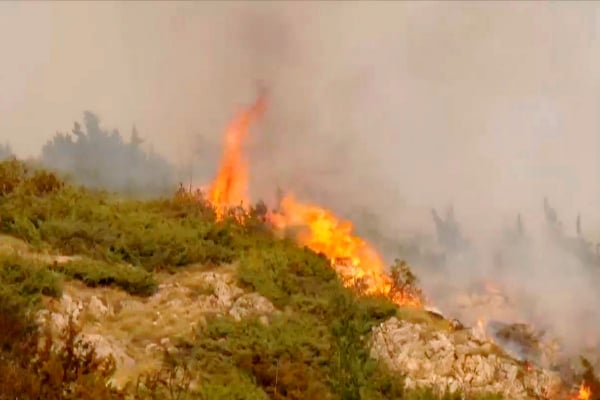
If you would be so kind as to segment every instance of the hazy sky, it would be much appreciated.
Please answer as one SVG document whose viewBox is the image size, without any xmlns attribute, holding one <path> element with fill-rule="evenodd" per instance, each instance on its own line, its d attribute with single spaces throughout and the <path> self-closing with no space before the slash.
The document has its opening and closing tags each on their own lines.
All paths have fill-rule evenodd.
<svg viewBox="0 0 600 400">
<path fill-rule="evenodd" d="M 85 108 L 97 112 L 107 128 L 117 127 L 127 135 L 133 122 L 153 147 L 175 161 L 190 163 L 193 136 L 203 136 L 204 152 L 194 156 L 194 163 L 212 168 L 222 132 L 230 115 L 241 105 L 252 101 L 259 80 L 271 88 L 272 98 L 265 122 L 256 129 L 256 141 L 251 150 L 257 189 L 278 183 L 301 186 L 368 205 L 405 201 L 421 205 L 443 204 L 448 201 L 489 204 L 514 210 L 525 200 L 539 205 L 540 194 L 547 193 L 572 215 L 576 208 L 597 209 L 600 178 L 599 150 L 600 4 L 592 2 L 463 2 L 295 2 L 244 2 L 1 2 L 0 12 L 0 140 L 9 141 L 20 156 L 37 155 L 44 141 L 57 131 L 68 131 Z M 356 196 L 357 185 L 378 187 Z"/>
</svg>

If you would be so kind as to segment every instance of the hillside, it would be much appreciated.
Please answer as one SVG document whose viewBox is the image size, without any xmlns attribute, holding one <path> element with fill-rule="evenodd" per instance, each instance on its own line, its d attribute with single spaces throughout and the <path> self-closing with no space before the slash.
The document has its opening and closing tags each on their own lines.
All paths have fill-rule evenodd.
<svg viewBox="0 0 600 400">
<path fill-rule="evenodd" d="M 591 366 L 585 375 L 567 379 L 528 360 L 518 360 L 488 338 L 483 327 L 467 327 L 428 308 L 426 298 L 408 264 L 398 261 L 389 268 L 375 247 L 354 233 L 352 224 L 320 206 L 302 202 L 291 193 L 282 193 L 273 210 L 248 198 L 249 169 L 242 149 L 251 124 L 266 110 L 264 95 L 233 118 L 225 133 L 223 154 L 216 177 L 206 188 L 190 191 L 181 187 L 172 197 L 140 201 L 66 184 L 59 176 L 15 160 L 0 163 L 0 281 L 0 342 L 4 363 L 0 365 L 0 397 L 8 399 L 130 399 L 493 399 L 590 399 L 590 392 L 599 393 Z M 579 395 L 570 385 L 583 381 Z"/>
<path fill-rule="evenodd" d="M 179 192 L 174 198 L 151 201 L 120 200 L 109 195 L 66 185 L 50 172 L 32 171 L 15 160 L 0 164 L 0 228 L 4 236 L 0 240 L 0 326 L 3 364 L 0 368 L 0 398 L 53 398 L 356 399 L 502 398 L 491 392 L 503 392 L 510 398 L 543 398 L 560 385 L 551 373 L 524 366 L 473 333 L 412 305 L 400 306 L 391 298 L 347 285 L 326 257 L 273 232 L 256 208 L 219 219 L 210 205 L 191 195 Z M 441 398 L 445 387 L 456 391 Z"/>
</svg>

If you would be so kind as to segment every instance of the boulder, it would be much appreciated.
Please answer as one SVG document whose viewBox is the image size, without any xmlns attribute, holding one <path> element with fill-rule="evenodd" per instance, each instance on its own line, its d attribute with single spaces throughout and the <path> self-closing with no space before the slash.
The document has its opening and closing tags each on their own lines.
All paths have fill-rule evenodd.
<svg viewBox="0 0 600 400">
<path fill-rule="evenodd" d="M 105 336 L 98 334 L 81 334 L 80 337 L 82 343 L 88 343 L 93 347 L 97 356 L 101 358 L 112 356 L 114 359 L 118 368 L 123 367 L 132 368 L 135 364 L 134 359 L 129 356 L 121 345 L 117 341 Z"/>
<path fill-rule="evenodd" d="M 88 314 L 97 319 L 101 319 L 100 318 L 110 314 L 110 309 L 95 295 L 90 298 L 87 308 Z"/>
<path fill-rule="evenodd" d="M 270 301 L 257 293 L 249 293 L 243 295 L 236 299 L 228 313 L 237 321 L 241 321 L 241 319 L 252 315 L 264 315 L 269 314 L 275 311 L 274 307 L 270 302 Z"/>
<path fill-rule="evenodd" d="M 371 352 L 372 356 L 383 361 L 389 368 L 406 376 L 406 387 L 431 386 L 441 393 L 447 391 L 453 392 L 460 391 L 467 393 L 482 392 L 500 392 L 507 398 L 516 400 L 528 398 L 528 392 L 541 394 L 551 392 L 560 382 L 559 377 L 553 373 L 535 368 L 524 370 L 517 360 L 496 351 L 494 344 L 476 337 L 470 331 L 433 331 L 432 327 L 391 318 L 373 329 L 371 341 L 372 345 Z"/>
</svg>

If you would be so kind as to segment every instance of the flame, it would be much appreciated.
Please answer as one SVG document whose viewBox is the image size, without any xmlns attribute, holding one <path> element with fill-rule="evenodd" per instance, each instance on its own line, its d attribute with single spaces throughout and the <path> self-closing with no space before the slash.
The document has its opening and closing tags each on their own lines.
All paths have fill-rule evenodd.
<svg viewBox="0 0 600 400">
<path fill-rule="evenodd" d="M 308 229 L 299 234 L 297 241 L 315 251 L 325 254 L 341 277 L 345 285 L 355 287 L 360 286 L 364 294 L 385 295 L 398 305 L 422 306 L 419 295 L 411 289 L 397 287 L 391 277 L 385 273 L 384 263 L 374 248 L 362 239 L 352 234 L 352 223 L 345 221 L 340 221 L 330 212 L 317 206 L 300 204 L 291 196 L 286 196 L 282 199 L 280 212 L 269 214 L 269 219 L 275 228 L 283 229 L 293 226 L 302 226 Z M 217 175 L 208 188 L 206 198 L 214 208 L 218 220 L 222 219 L 229 208 L 240 206 L 247 210 L 248 206 L 248 168 L 243 156 L 243 143 L 248 134 L 250 124 L 263 114 L 266 107 L 264 96 L 261 96 L 249 107 L 238 114 L 232 121 L 226 131 L 223 155 Z"/>
<path fill-rule="evenodd" d="M 232 120 L 225 133 L 225 139 L 223 155 L 217 175 L 209 187 L 207 196 L 207 200 L 211 203 L 215 210 L 218 219 L 222 219 L 228 208 L 239 206 L 248 207 L 248 197 L 247 193 L 248 183 L 248 167 L 242 153 L 244 141 L 248 135 L 250 124 L 263 114 L 266 107 L 265 97 L 261 96 L 250 106 L 247 109 L 243 110 Z"/>
<path fill-rule="evenodd" d="M 286 195 L 282 200 L 278 212 L 269 214 L 269 220 L 275 228 L 281 230 L 291 227 L 305 227 L 297 236 L 298 242 L 314 251 L 325 255 L 341 277 L 345 286 L 350 287 L 363 286 L 364 294 L 375 295 L 384 295 L 399 305 L 422 306 L 419 297 L 415 294 L 395 289 L 392 278 L 385 273 L 385 266 L 382 259 L 373 247 L 365 241 L 352 233 L 353 227 L 349 221 L 341 221 L 327 210 L 315 205 L 300 204 L 292 195 Z"/>
<path fill-rule="evenodd" d="M 591 393 L 592 395 L 591 388 L 584 382 L 582 382 L 580 386 L 578 394 L 576 398 L 574 399 L 579 400 L 590 400 L 591 398 Z"/>
</svg>

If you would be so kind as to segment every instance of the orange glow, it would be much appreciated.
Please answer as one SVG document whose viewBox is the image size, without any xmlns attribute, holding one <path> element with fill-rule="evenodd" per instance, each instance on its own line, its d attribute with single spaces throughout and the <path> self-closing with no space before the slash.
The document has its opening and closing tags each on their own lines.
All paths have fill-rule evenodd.
<svg viewBox="0 0 600 400">
<path fill-rule="evenodd" d="M 328 257 L 332 266 L 340 275 L 345 286 L 359 288 L 362 293 L 373 295 L 384 295 L 399 305 L 422 306 L 419 294 L 408 286 L 398 287 L 387 273 L 382 259 L 372 246 L 352 233 L 353 229 L 351 222 L 338 220 L 331 212 L 317 206 L 301 204 L 295 201 L 292 196 L 285 196 L 282 200 L 279 213 L 269 213 L 269 220 L 275 228 L 281 230 L 291 227 L 301 227 L 305 229 L 296 237 L 299 243 Z M 217 219 L 222 219 L 230 208 L 240 207 L 248 211 L 249 201 L 247 192 L 248 186 L 248 167 L 243 156 L 243 143 L 248 135 L 250 125 L 265 112 L 266 104 L 265 99 L 262 95 L 255 103 L 238 114 L 232 121 L 226 131 L 223 155 L 217 175 L 207 189 L 206 198 L 215 210 Z"/>
<path fill-rule="evenodd" d="M 589 400 L 591 399 L 591 395 L 592 393 L 590 387 L 583 382 L 582 382 L 580 386 L 578 394 L 576 398 L 574 399 L 579 400 Z"/>
<path fill-rule="evenodd" d="M 421 301 L 416 294 L 394 289 L 392 278 L 385 272 L 385 266 L 380 256 L 370 244 L 352 233 L 353 227 L 349 221 L 341 221 L 330 212 L 318 206 L 298 203 L 292 196 L 288 195 L 282 199 L 279 212 L 269 214 L 269 219 L 275 228 L 281 230 L 292 227 L 305 228 L 298 233 L 296 238 L 300 244 L 326 256 L 341 277 L 345 286 L 350 287 L 360 286 L 365 294 L 386 296 L 399 305 L 406 305 L 421 306 Z"/>
<path fill-rule="evenodd" d="M 241 112 L 232 120 L 225 133 L 225 139 L 223 155 L 217 175 L 209 187 L 207 195 L 207 199 L 214 208 L 218 219 L 222 219 L 228 209 L 239 206 L 247 208 L 249 203 L 247 191 L 248 185 L 248 167 L 242 153 L 244 141 L 248 135 L 250 125 L 263 114 L 266 107 L 265 97 L 260 96 L 255 103 Z"/>
</svg>

